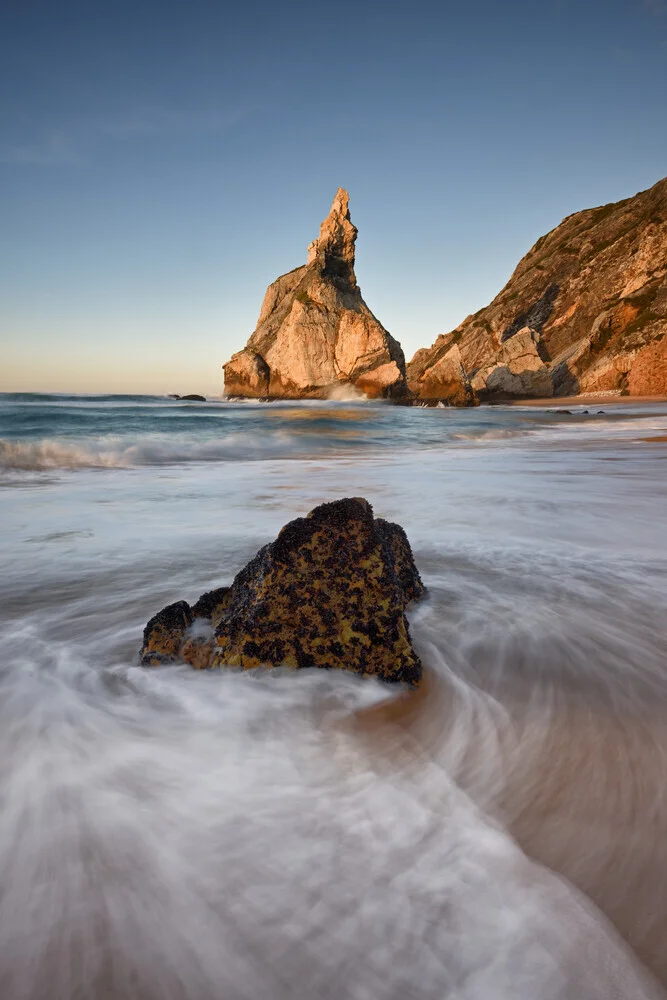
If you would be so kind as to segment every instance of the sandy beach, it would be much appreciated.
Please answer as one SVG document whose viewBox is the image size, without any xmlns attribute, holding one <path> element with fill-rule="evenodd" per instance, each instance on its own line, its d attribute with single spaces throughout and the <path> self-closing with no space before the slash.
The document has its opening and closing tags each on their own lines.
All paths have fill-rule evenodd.
<svg viewBox="0 0 667 1000">
<path fill-rule="evenodd" d="M 572 396 L 533 398 L 525 398 L 505 401 L 501 405 L 555 409 L 572 406 L 605 405 L 612 405 L 631 406 L 644 403 L 656 404 L 667 403 L 667 395 L 645 396 L 624 396 L 614 393 L 607 394 L 599 393 L 595 394 L 583 394 Z"/>
</svg>

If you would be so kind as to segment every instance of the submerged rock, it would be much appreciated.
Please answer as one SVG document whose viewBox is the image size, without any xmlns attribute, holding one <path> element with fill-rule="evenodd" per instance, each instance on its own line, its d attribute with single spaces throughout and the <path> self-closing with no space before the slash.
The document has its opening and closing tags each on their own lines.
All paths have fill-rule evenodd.
<svg viewBox="0 0 667 1000">
<path fill-rule="evenodd" d="M 342 385 L 353 385 L 369 397 L 394 398 L 406 395 L 405 361 L 401 346 L 384 328 L 364 302 L 354 273 L 356 230 L 350 219 L 348 192 L 339 188 L 329 214 L 320 227 L 319 237 L 310 244 L 306 264 L 279 277 L 267 289 L 256 328 L 244 349 L 236 354 L 224 365 L 225 391 L 229 397 L 328 398 Z"/>
<path fill-rule="evenodd" d="M 405 610 L 409 603 L 422 597 L 425 592 L 405 533 L 400 526 L 374 517 L 370 504 L 362 498 L 348 498 L 318 506 L 309 515 L 287 523 L 274 542 L 264 546 L 228 587 L 204 595 L 191 609 L 184 601 L 171 605 L 150 620 L 145 631 L 141 659 L 143 665 L 158 665 L 179 657 L 195 667 L 318 667 L 344 669 L 394 682 L 418 683 L 422 671 L 421 662 L 412 647 Z"/>
</svg>

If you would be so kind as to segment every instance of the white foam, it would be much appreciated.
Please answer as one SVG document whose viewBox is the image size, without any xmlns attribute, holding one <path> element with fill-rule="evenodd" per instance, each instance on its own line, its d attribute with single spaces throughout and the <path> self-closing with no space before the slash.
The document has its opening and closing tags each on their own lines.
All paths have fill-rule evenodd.
<svg viewBox="0 0 667 1000">
<path fill-rule="evenodd" d="M 331 387 L 328 393 L 328 400 L 338 402 L 360 402 L 368 399 L 366 395 L 360 390 L 350 383 L 344 383 L 340 385 Z"/>
<path fill-rule="evenodd" d="M 386 698 L 385 690 L 350 677 L 305 672 L 296 676 L 191 675 L 177 669 L 152 672 L 123 666 L 97 673 L 68 646 L 46 645 L 26 632 L 13 636 L 14 669 L 2 679 L 1 777 L 4 789 L 0 860 L 3 895 L 0 910 L 0 988 L 11 1000 L 57 1000 L 140 997 L 144 1000 L 292 1000 L 293 996 L 394 1000 L 455 996 L 464 1000 L 546 1000 L 659 996 L 604 920 L 568 885 L 528 861 L 499 827 L 487 821 L 439 763 L 424 756 L 417 745 L 386 745 L 376 757 L 345 723 L 351 711 Z M 469 741 L 474 711 L 449 742 Z"/>
<path fill-rule="evenodd" d="M 147 434 L 136 440 L 116 436 L 70 441 L 62 438 L 44 439 L 37 441 L 16 441 L 0 440 L 0 469 L 27 471 L 59 469 L 110 468 L 128 468 L 138 466 L 154 466 L 201 462 L 214 462 L 283 457 L 289 457 L 305 449 L 287 433 L 279 431 L 271 433 L 230 433 L 218 439 L 202 439 L 194 435 L 167 435 Z"/>
<path fill-rule="evenodd" d="M 609 924 L 574 885 L 591 894 L 638 950 L 643 946 L 667 974 L 659 929 L 665 894 L 664 722 L 665 484 L 641 449 L 613 448 L 598 456 L 575 449 L 457 446 L 400 454 L 393 442 L 358 461 L 226 462 L 154 472 L 159 465 L 201 446 L 247 456 L 249 436 L 207 442 L 180 435 L 170 452 L 162 439 L 90 439 L 86 454 L 119 455 L 129 468 L 112 474 L 50 477 L 43 489 L 9 491 L 3 496 L 4 560 L 0 591 L 3 634 L 0 649 L 0 996 L 12 1000 L 290 1000 L 296 997 L 362 1000 L 536 1000 L 661 996 Z M 225 584 L 286 521 L 340 495 L 367 495 L 378 514 L 404 524 L 432 596 L 412 616 L 413 638 L 437 683 L 411 725 L 364 726 L 358 710 L 381 710 L 388 691 L 348 676 L 316 673 L 281 676 L 140 669 L 134 664 L 144 622 L 164 604 Z M 537 818 L 529 859 L 511 838 L 532 808 Z M 256 454 L 288 455 L 295 442 L 264 433 Z M 444 427 L 469 415 L 418 411 L 418 419 Z"/>
</svg>

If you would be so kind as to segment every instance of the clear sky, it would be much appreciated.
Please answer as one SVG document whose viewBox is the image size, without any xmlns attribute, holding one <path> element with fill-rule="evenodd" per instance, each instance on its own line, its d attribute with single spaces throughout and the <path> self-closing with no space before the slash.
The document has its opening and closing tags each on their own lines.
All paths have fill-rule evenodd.
<svg viewBox="0 0 667 1000">
<path fill-rule="evenodd" d="M 492 299 L 531 244 L 570 212 L 635 194 L 667 174 L 667 0 L 413 0 L 409 3 L 341 0 L 334 4 L 248 0 L 242 2 L 6 0 L 0 20 L 0 390 L 220 393 L 223 363 L 251 335 L 267 283 L 301 263 L 338 186 L 350 190 L 352 217 L 359 229 L 356 272 L 366 302 L 410 355 Z"/>
</svg>

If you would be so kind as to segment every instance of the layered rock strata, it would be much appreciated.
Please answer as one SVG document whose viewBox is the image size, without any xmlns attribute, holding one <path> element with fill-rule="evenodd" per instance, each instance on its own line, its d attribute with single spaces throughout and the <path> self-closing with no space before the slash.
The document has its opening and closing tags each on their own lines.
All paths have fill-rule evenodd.
<svg viewBox="0 0 667 1000">
<path fill-rule="evenodd" d="M 264 546 L 228 587 L 208 592 L 192 608 L 184 600 L 168 606 L 149 621 L 144 632 L 141 664 L 155 666 L 181 659 L 197 668 L 316 667 L 343 669 L 393 682 L 418 683 L 423 668 L 412 646 L 405 610 L 409 603 L 423 597 L 424 589 L 403 528 L 374 516 L 370 504 L 362 498 L 348 498 L 319 506 L 307 516 L 287 523 L 274 542 Z"/>
<path fill-rule="evenodd" d="M 433 376 L 442 365 L 461 366 L 474 391 L 482 400 L 569 395 L 580 392 L 612 392 L 635 395 L 667 394 L 667 177 L 650 189 L 622 201 L 575 213 L 538 241 L 518 265 L 508 283 L 489 306 L 466 318 L 453 332 L 440 336 L 430 348 L 418 351 L 406 369 L 409 387 L 420 398 L 433 396 Z"/>
<path fill-rule="evenodd" d="M 342 385 L 352 385 L 371 398 L 400 398 L 406 395 L 405 360 L 401 347 L 370 311 L 362 298 L 354 270 L 357 230 L 350 218 L 348 192 L 339 189 L 317 239 L 310 244 L 306 264 L 278 278 L 267 289 L 256 328 L 245 348 L 223 365 L 226 395 L 234 397 L 327 398 Z"/>
</svg>

